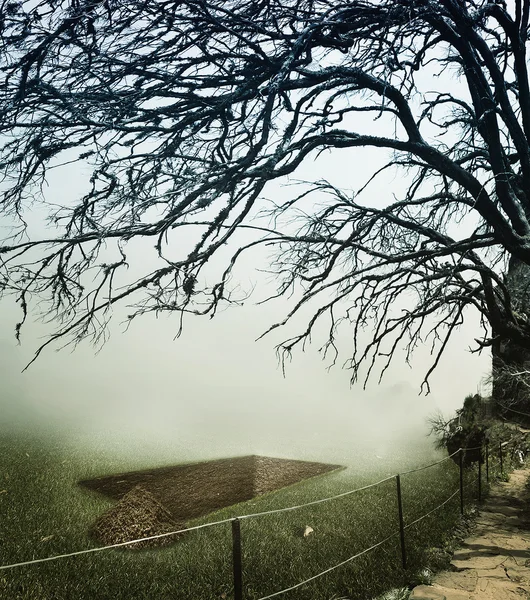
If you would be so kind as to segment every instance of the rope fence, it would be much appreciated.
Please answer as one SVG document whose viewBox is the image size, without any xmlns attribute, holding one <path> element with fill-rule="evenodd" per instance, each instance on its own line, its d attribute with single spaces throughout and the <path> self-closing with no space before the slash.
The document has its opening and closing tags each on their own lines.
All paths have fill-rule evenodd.
<svg viewBox="0 0 530 600">
<path fill-rule="evenodd" d="M 374 483 L 329 497 L 297 505 L 255 513 L 244 515 L 237 517 L 239 520 L 258 517 L 266 515 L 274 514 L 291 511 L 310 506 L 334 500 L 343 497 L 378 486 L 381 484 L 394 478 L 396 476 L 392 475 Z"/>
<path fill-rule="evenodd" d="M 101 551 L 128 546 L 142 542 L 154 540 L 173 536 L 194 530 L 197 530 L 233 521 L 232 518 L 222 520 L 208 523 L 179 530 L 164 533 L 109 545 L 93 548 L 37 559 L 6 565 L 0 565 L 0 571 L 9 569 L 62 559 Z"/>
<path fill-rule="evenodd" d="M 407 529 L 411 527 L 429 516 L 444 506 L 453 498 L 460 493 L 460 487 L 444 501 L 427 513 L 418 518 L 404 526 L 404 529 Z"/>
<path fill-rule="evenodd" d="M 334 500 L 375 487 L 395 478 L 396 476 L 392 475 L 373 483 L 332 496 L 296 505 L 256 513 L 246 514 L 179 530 L 136 539 L 120 543 L 72 552 L 39 559 L 35 559 L 7 565 L 0 565 L 0 571 L 18 567 L 31 565 L 96 552 L 127 546 L 142 542 L 149 541 L 172 536 L 191 531 L 205 528 L 239 520 L 239 521 L 251 518 L 291 511 L 310 506 Z M 419 468 L 403 472 L 402 475 L 408 474 L 435 466 L 451 458 L 460 451 L 460 449 L 441 460 Z"/>
<path fill-rule="evenodd" d="M 333 566 L 292 586 L 283 589 L 266 596 L 260 597 L 259 600 L 267 600 L 285 594 L 311 582 L 337 569 L 359 557 L 379 547 L 399 535 L 400 541 L 403 568 L 407 569 L 407 561 L 404 532 L 408 529 L 432 515 L 446 505 L 454 498 L 460 494 L 461 506 L 461 511 L 463 515 L 463 493 L 464 489 L 472 485 L 481 478 L 479 476 L 464 486 L 462 485 L 447 498 L 431 510 L 405 525 L 403 521 L 400 476 L 418 472 L 440 464 L 453 457 L 458 454 L 463 455 L 465 451 L 477 450 L 482 449 L 482 446 L 470 447 L 472 448 L 459 449 L 443 459 L 427 465 L 406 471 L 383 480 L 379 483 L 395 478 L 397 483 L 397 489 L 400 524 L 400 529 L 376 544 Z M 373 484 L 350 492 L 359 491 L 378 484 Z M 460 461 L 460 472 L 462 480 L 462 461 Z M 236 595 L 236 600 L 239 600 Z"/>
<path fill-rule="evenodd" d="M 175 536 L 186 532 L 203 529 L 224 524 L 231 523 L 232 533 L 232 553 L 234 593 L 234 600 L 243 600 L 243 575 L 240 524 L 242 520 L 254 519 L 263 516 L 297 510 L 306 507 L 333 501 L 380 485 L 395 478 L 399 521 L 399 529 L 380 541 L 333 566 L 294 585 L 259 598 L 259 600 L 268 600 L 299 588 L 343 566 L 383 545 L 399 535 L 403 570 L 407 568 L 405 531 L 435 513 L 460 494 L 460 512 L 464 515 L 464 490 L 478 483 L 478 500 L 482 497 L 482 451 L 478 463 L 478 474 L 476 478 L 464 484 L 464 471 L 463 460 L 467 451 L 484 450 L 484 445 L 468 448 L 460 448 L 447 457 L 433 463 L 390 476 L 370 484 L 332 496 L 296 505 L 233 517 L 166 533 L 154 535 L 114 544 L 4 565 L 0 565 L 0 571 L 68 558 L 128 546 L 142 542 Z M 460 487 L 442 502 L 428 512 L 405 524 L 403 517 L 403 507 L 400 476 L 422 471 L 441 464 L 452 458 L 459 454 Z M 498 458 L 501 473 L 505 472 L 503 454 L 509 442 L 505 442 L 498 445 Z M 489 444 L 485 444 L 486 481 L 489 481 L 489 473 L 490 461 Z"/>
<path fill-rule="evenodd" d="M 454 452 L 450 455 L 440 460 L 425 466 L 420 467 L 406 471 L 400 473 L 400 475 L 405 475 L 414 473 L 422 471 L 442 463 L 452 458 L 458 454 L 461 450 L 460 448 Z M 466 448 L 466 450 L 472 450 L 473 448 L 470 449 Z"/>
<path fill-rule="evenodd" d="M 399 532 L 395 532 L 378 543 L 377 543 L 366 549 L 343 561 L 325 570 L 320 573 L 294 585 L 266 596 L 259 598 L 259 600 L 268 600 L 298 588 L 335 570 L 344 565 L 384 544 L 399 534 Z"/>
</svg>

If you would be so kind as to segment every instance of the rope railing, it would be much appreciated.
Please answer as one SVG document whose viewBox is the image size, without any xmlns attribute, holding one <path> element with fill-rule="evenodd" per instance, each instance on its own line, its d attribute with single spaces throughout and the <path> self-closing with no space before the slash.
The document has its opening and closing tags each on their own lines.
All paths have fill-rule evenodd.
<svg viewBox="0 0 530 600">
<path fill-rule="evenodd" d="M 400 535 L 400 531 L 396 531 L 381 541 L 345 560 L 325 570 L 294 585 L 276 592 L 272 594 L 259 598 L 259 600 L 268 600 L 298 588 L 318 578 L 319 578 L 336 569 L 373 550 L 387 542 L 391 539 Z M 409 528 L 426 518 L 444 506 L 460 492 L 459 488 L 445 500 L 433 509 L 420 517 L 404 526 L 405 530 Z M 439 461 L 437 464 L 444 461 Z"/>
<path fill-rule="evenodd" d="M 467 488 L 472 485 L 478 482 L 479 477 L 478 476 L 476 477 L 470 481 L 467 482 L 464 487 Z"/>
<path fill-rule="evenodd" d="M 197 530 L 225 523 L 233 521 L 232 518 L 222 520 L 208 523 L 170 532 L 163 533 L 119 543 L 71 552 L 44 558 L 36 559 L 5 565 L 0 565 L 0 570 L 4 570 L 46 562 L 107 550 L 117 548 L 123 547 L 139 543 L 168 537 L 189 532 L 193 530 Z"/>
<path fill-rule="evenodd" d="M 427 513 L 426 513 L 420 517 L 409 523 L 404 526 L 404 529 L 407 529 L 411 527 L 429 516 L 444 506 L 453 498 L 460 493 L 460 488 L 459 488 L 445 500 L 440 504 Z"/>
<path fill-rule="evenodd" d="M 480 486 L 481 471 L 479 461 L 479 476 L 474 480 L 463 485 L 462 457 L 466 451 L 481 449 L 482 445 L 470 448 L 460 448 L 447 457 L 433 463 L 390 476 L 373 483 L 335 495 L 296 505 L 233 517 L 169 532 L 136 539 L 109 545 L 4 565 L 0 565 L 0 571 L 52 561 L 129 546 L 143 542 L 174 536 L 187 532 L 228 523 L 232 523 L 233 547 L 235 600 L 243 600 L 242 588 L 240 521 L 257 517 L 291 511 L 339 499 L 361 491 L 376 487 L 392 479 L 396 480 L 397 485 L 398 503 L 400 522 L 400 529 L 379 542 L 339 563 L 295 585 L 262 597 L 258 600 L 267 600 L 283 594 L 298 588 L 333 571 L 384 544 L 400 534 L 403 566 L 406 569 L 405 537 L 404 532 L 411 527 L 434 513 L 447 504 L 460 492 L 461 510 L 463 514 L 463 490 L 478 481 Z M 460 488 L 433 509 L 409 523 L 404 524 L 402 506 L 400 476 L 422 471 L 440 464 L 454 457 L 460 453 Z M 502 469 L 502 452 L 503 444 L 499 444 L 501 471 Z M 482 494 L 479 488 L 479 500 Z"/>
<path fill-rule="evenodd" d="M 239 516 L 238 519 L 242 520 L 248 518 L 252 518 L 267 515 L 290 511 L 309 506 L 341 498 L 379 485 L 395 478 L 395 474 L 371 484 L 322 499 L 319 499 L 298 505 L 254 513 Z M 440 460 L 430 464 L 417 468 L 406 471 L 400 473 L 400 475 L 405 475 L 421 471 L 432 467 L 442 463 L 452 458 L 460 452 L 460 448 L 450 455 Z"/>
<path fill-rule="evenodd" d="M 241 520 L 245 519 L 258 517 L 266 515 L 275 514 L 283 512 L 291 511 L 337 499 L 378 486 L 387 481 L 394 479 L 395 475 L 392 475 L 376 482 L 332 496 L 297 505 L 260 512 L 243 515 L 236 517 Z"/>
<path fill-rule="evenodd" d="M 177 534 L 221 524 L 231 522 L 235 519 L 241 520 L 296 510 L 302 508 L 334 500 L 375 487 L 395 478 L 395 474 L 373 483 L 332 496 L 296 505 L 233 517 L 180 530 L 136 539 L 124 542 L 52 556 L 43 558 L 24 561 L 7 565 L 0 565 L 0 570 L 5 570 L 17 567 L 35 564 L 101 551 L 112 549 L 172 536 Z M 425 466 L 415 469 L 403 472 L 402 474 L 407 474 L 432 467 L 444 462 L 459 452 L 459 450 L 454 453 L 440 460 Z"/>
<path fill-rule="evenodd" d="M 425 470 L 432 467 L 442 463 L 452 458 L 458 454 L 461 450 L 460 448 L 454 452 L 450 455 L 442 459 L 431 464 L 413 469 L 406 471 L 400 473 L 400 475 L 404 475 L 413 473 Z"/>
<path fill-rule="evenodd" d="M 391 539 L 398 536 L 400 532 L 395 532 L 379 542 L 347 559 L 305 580 L 294 585 L 258 599 L 259 600 L 268 600 L 298 588 L 335 570 L 363 555 L 373 550 L 389 541 Z"/>
<path fill-rule="evenodd" d="M 430 510 L 414 520 L 406 524 L 401 523 L 400 531 L 395 532 L 380 542 L 333 566 L 292 586 L 262 597 L 258 600 L 267 600 L 279 596 L 296 589 L 313 581 L 367 553 L 375 549 L 395 537 L 401 534 L 402 544 L 402 553 L 404 567 L 406 564 L 406 554 L 403 546 L 404 540 L 403 535 L 404 531 L 412 527 L 422 521 L 436 512 L 446 505 L 459 494 L 462 494 L 464 489 L 480 480 L 480 475 L 473 480 L 455 491 L 442 502 Z M 483 446 L 478 446 L 474 447 L 460 448 L 447 457 L 429 465 L 406 471 L 400 474 L 403 475 L 418 472 L 445 462 L 446 460 L 466 451 L 478 450 L 483 448 Z M 400 485 L 398 485 L 398 492 L 399 502 L 401 505 L 401 496 Z M 365 487 L 371 487 L 378 484 L 373 484 Z M 386 481 L 392 478 L 387 479 L 381 481 Z M 462 503 L 464 498 L 461 498 Z M 393 477 L 400 477 L 398 475 Z"/>
</svg>

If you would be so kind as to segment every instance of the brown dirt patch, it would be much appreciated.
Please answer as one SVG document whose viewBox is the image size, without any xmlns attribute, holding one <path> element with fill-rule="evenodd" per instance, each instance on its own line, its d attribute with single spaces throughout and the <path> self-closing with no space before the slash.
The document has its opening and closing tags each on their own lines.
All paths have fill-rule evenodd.
<svg viewBox="0 0 530 600">
<path fill-rule="evenodd" d="M 149 492 L 158 503 L 162 505 L 176 522 L 182 523 L 220 509 L 299 482 L 305 479 L 333 471 L 342 467 L 322 463 L 255 456 L 240 457 L 173 466 L 101 477 L 79 482 L 82 486 L 118 500 L 122 498 L 137 486 Z"/>
<path fill-rule="evenodd" d="M 118 503 L 99 517 L 91 529 L 90 534 L 104 545 L 110 545 L 157 535 L 173 532 L 180 529 L 185 529 L 185 525 L 176 523 L 169 512 L 162 506 L 150 492 L 138 485 L 124 495 Z M 164 546 L 172 543 L 183 534 L 177 534 L 152 540 L 148 540 L 136 543 L 129 546 L 123 546 L 124 549 L 138 549 Z"/>
</svg>

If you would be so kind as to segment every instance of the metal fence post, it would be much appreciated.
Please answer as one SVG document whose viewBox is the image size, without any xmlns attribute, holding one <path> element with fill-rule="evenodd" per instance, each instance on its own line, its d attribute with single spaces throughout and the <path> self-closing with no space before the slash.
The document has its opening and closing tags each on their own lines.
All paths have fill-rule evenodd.
<svg viewBox="0 0 530 600">
<path fill-rule="evenodd" d="M 459 460 L 460 482 L 460 507 L 461 515 L 464 515 L 464 496 L 463 473 L 463 454 L 464 450 L 460 447 Z"/>
<path fill-rule="evenodd" d="M 242 577 L 242 564 L 241 541 L 240 520 L 236 518 L 232 520 L 233 560 L 233 570 L 234 592 L 234 600 L 243 600 Z"/>
<path fill-rule="evenodd" d="M 481 502 L 482 498 L 482 464 L 480 459 L 479 457 L 478 468 L 478 501 Z"/>
<path fill-rule="evenodd" d="M 489 441 L 486 441 L 486 480 L 489 484 Z"/>
<path fill-rule="evenodd" d="M 502 442 L 499 442 L 499 450 L 500 460 L 500 464 L 501 476 L 503 473 L 503 457 Z"/>
<path fill-rule="evenodd" d="M 407 562 L 405 544 L 405 534 L 403 514 L 402 498 L 401 489 L 400 475 L 397 473 L 396 477 L 397 495 L 398 509 L 400 532 L 400 540 L 401 548 L 402 566 L 405 571 L 407 567 Z"/>
</svg>

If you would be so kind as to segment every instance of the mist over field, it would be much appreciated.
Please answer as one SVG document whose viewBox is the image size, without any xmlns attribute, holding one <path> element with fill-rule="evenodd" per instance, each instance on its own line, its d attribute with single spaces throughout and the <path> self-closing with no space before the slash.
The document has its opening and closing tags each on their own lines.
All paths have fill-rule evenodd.
<svg viewBox="0 0 530 600">
<path fill-rule="evenodd" d="M 325 461 L 367 468 L 374 462 L 416 455 L 419 463 L 433 450 L 427 420 L 436 410 L 448 413 L 461 405 L 464 395 L 477 392 L 477 383 L 489 364 L 482 358 L 451 348 L 433 379 L 433 392 L 428 396 L 418 394 L 428 355 L 412 369 L 396 362 L 379 386 L 373 381 L 365 392 L 360 385 L 350 386 L 350 374 L 338 365 L 329 370 L 313 346 L 305 353 L 297 353 L 283 375 L 275 357 L 273 338 L 254 341 L 274 316 L 250 306 L 228 310 L 212 321 L 195 318 L 187 321 L 182 338 L 173 340 L 177 319 L 147 317 L 122 334 L 120 327 L 114 327 L 111 338 L 96 355 L 90 343 L 81 344 L 76 350 L 46 351 L 27 371 L 22 372 L 36 346 L 42 327 L 34 323 L 27 331 L 21 346 L 15 343 L 11 324 L 16 320 L 16 310 L 2 312 L 0 347 L 1 410 L 3 426 L 58 437 L 72 446 L 127 459 L 133 455 L 144 456 L 146 465 L 237 455 L 254 454 Z"/>
<path fill-rule="evenodd" d="M 45 325 L 33 313 L 23 327 L 20 346 L 15 339 L 15 324 L 22 319 L 14 300 L 3 300 L 0 316 L 0 423 L 10 429 L 19 428 L 68 440 L 72 447 L 84 446 L 117 456 L 148 455 L 157 463 L 254 453 L 280 457 L 323 460 L 361 466 L 360 456 L 380 462 L 381 457 L 399 459 L 401 451 L 422 457 L 433 449 L 426 418 L 438 410 L 448 414 L 460 407 L 466 394 L 479 392 L 480 382 L 491 367 L 489 354 L 475 355 L 467 351 L 478 331 L 476 315 L 468 313 L 464 326 L 455 333 L 431 379 L 431 395 L 419 395 L 421 382 L 432 363 L 429 344 L 417 349 L 410 367 L 401 348 L 379 386 L 377 369 L 363 391 L 363 381 L 350 385 L 351 373 L 341 367 L 351 354 L 351 330 L 344 326 L 337 341 L 341 353 L 332 369 L 330 356 L 323 360 L 317 349 L 325 342 L 328 323 L 320 324 L 305 352 L 295 351 L 283 374 L 274 350 L 275 344 L 306 328 L 311 306 L 292 322 L 255 342 L 270 325 L 283 319 L 293 302 L 285 297 L 259 306 L 255 303 L 274 292 L 278 279 L 262 272 L 270 257 L 263 251 L 243 257 L 232 284 L 253 293 L 243 306 L 229 307 L 214 317 L 187 317 L 181 338 L 175 339 L 179 325 L 179 315 L 145 316 L 134 321 L 125 333 L 128 306 L 114 306 L 109 339 L 99 350 L 85 340 L 75 349 L 57 343 L 47 348 L 27 371 L 21 372 L 54 328 L 53 320 Z M 69 167 L 50 172 L 46 196 L 58 203 L 67 204 L 83 190 L 84 172 Z M 345 187 L 352 184 L 351 175 L 329 154 L 318 159 L 318 172 Z M 138 277 L 152 267 L 153 247 L 132 245 L 129 277 Z M 366 149 L 361 152 L 340 154 L 346 162 L 353 159 L 359 170 L 373 169 L 375 153 Z M 388 189 L 397 190 L 404 183 L 392 174 L 373 186 L 374 197 L 388 198 Z M 48 228 L 38 208 L 26 215 L 30 229 L 43 236 Z M 291 187 L 274 184 L 268 194 L 276 198 L 294 193 Z M 317 166 L 317 161 L 305 167 L 308 177 Z"/>
</svg>

